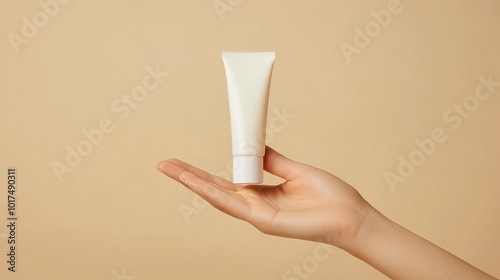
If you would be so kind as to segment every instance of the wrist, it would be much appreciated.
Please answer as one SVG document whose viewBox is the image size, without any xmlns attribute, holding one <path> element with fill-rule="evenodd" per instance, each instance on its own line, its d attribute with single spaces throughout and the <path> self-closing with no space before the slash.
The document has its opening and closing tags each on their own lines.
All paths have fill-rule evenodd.
<svg viewBox="0 0 500 280">
<path fill-rule="evenodd" d="M 370 265 L 392 279 L 451 279 L 457 275 L 461 275 L 468 279 L 496 279 L 439 247 L 393 222 L 367 203 L 358 229 L 352 237 L 338 247 Z"/>
<path fill-rule="evenodd" d="M 372 206 L 368 203 L 367 203 L 360 212 L 359 223 L 356 230 L 353 234 L 352 237 L 347 239 L 343 242 L 336 247 L 338 247 L 355 256 L 358 257 L 362 256 L 364 252 L 369 246 L 372 240 L 376 238 L 377 235 L 383 234 L 382 231 L 387 228 L 390 227 L 392 222 Z"/>
</svg>

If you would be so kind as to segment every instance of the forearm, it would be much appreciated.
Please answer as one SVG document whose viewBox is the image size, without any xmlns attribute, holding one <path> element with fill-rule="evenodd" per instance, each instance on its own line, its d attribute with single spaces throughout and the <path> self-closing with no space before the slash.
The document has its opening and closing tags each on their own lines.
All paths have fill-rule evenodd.
<svg viewBox="0 0 500 280">
<path fill-rule="evenodd" d="M 392 279 L 399 280 L 419 280 L 423 279 L 430 280 L 464 280 L 471 279 L 478 280 L 495 278 L 483 272 L 441 248 L 422 238 L 391 221 L 374 209 L 372 207 L 366 216 L 363 227 L 352 242 L 346 245 L 343 249 L 367 263 L 383 273 Z"/>
</svg>

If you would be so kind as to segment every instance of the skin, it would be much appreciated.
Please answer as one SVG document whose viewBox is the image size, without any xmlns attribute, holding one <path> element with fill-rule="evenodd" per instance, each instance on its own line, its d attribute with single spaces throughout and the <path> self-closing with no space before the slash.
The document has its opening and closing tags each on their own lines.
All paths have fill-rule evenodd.
<svg viewBox="0 0 500 280">
<path fill-rule="evenodd" d="M 478 280 L 494 278 L 439 247 L 398 225 L 384 216 L 373 207 L 351 186 L 337 177 L 323 170 L 289 159 L 267 146 L 264 161 L 264 169 L 268 172 L 284 179 L 283 183 L 275 186 L 257 185 L 236 185 L 224 179 L 210 174 L 177 159 L 169 159 L 158 164 L 158 170 L 186 187 L 226 214 L 248 222 L 264 233 L 279 236 L 321 242 L 335 246 L 366 262 L 392 279 L 418 280 L 425 279 L 454 280 L 471 279 Z"/>
</svg>

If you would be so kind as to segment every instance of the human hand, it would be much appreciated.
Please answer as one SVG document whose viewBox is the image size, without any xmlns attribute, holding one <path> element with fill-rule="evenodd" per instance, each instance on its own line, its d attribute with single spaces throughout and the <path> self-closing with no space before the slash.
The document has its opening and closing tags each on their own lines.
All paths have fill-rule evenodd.
<svg viewBox="0 0 500 280">
<path fill-rule="evenodd" d="M 466 279 L 496 279 L 437 246 L 389 220 L 365 201 L 355 189 L 337 177 L 320 169 L 288 159 L 267 146 L 264 161 L 265 170 L 284 179 L 283 183 L 275 186 L 257 185 L 237 185 L 176 159 L 171 159 L 159 163 L 158 168 L 161 172 L 181 183 L 223 212 L 248 222 L 264 233 L 285 237 L 302 239 L 327 243 L 343 249 L 371 265 L 392 279 L 450 279 L 456 275 L 461 275 Z"/>
<path fill-rule="evenodd" d="M 220 210 L 230 215 L 248 222 L 264 233 L 285 237 L 323 242 L 340 247 L 346 246 L 353 241 L 363 222 L 365 216 L 371 207 L 354 188 L 330 173 L 308 165 L 296 162 L 287 158 L 267 146 L 264 161 L 264 169 L 268 172 L 284 179 L 283 183 L 275 186 L 261 185 L 237 185 L 199 169 L 177 159 L 171 159 L 159 163 L 158 168 L 161 172 L 182 184 Z"/>
</svg>

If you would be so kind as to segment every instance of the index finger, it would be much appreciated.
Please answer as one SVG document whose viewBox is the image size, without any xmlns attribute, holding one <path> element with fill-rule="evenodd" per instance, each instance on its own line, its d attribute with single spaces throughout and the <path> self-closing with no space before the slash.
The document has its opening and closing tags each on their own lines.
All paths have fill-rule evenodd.
<svg viewBox="0 0 500 280">
<path fill-rule="evenodd" d="M 211 174 L 205 171 L 200 169 L 180 160 L 171 158 L 158 164 L 158 168 L 164 173 L 170 177 L 177 180 L 182 172 L 187 171 L 193 174 L 202 179 L 218 186 L 224 189 L 233 191 L 237 191 L 241 189 L 241 186 L 236 185 L 229 181 L 217 176 Z M 175 178 L 171 176 L 177 177 Z"/>
</svg>

